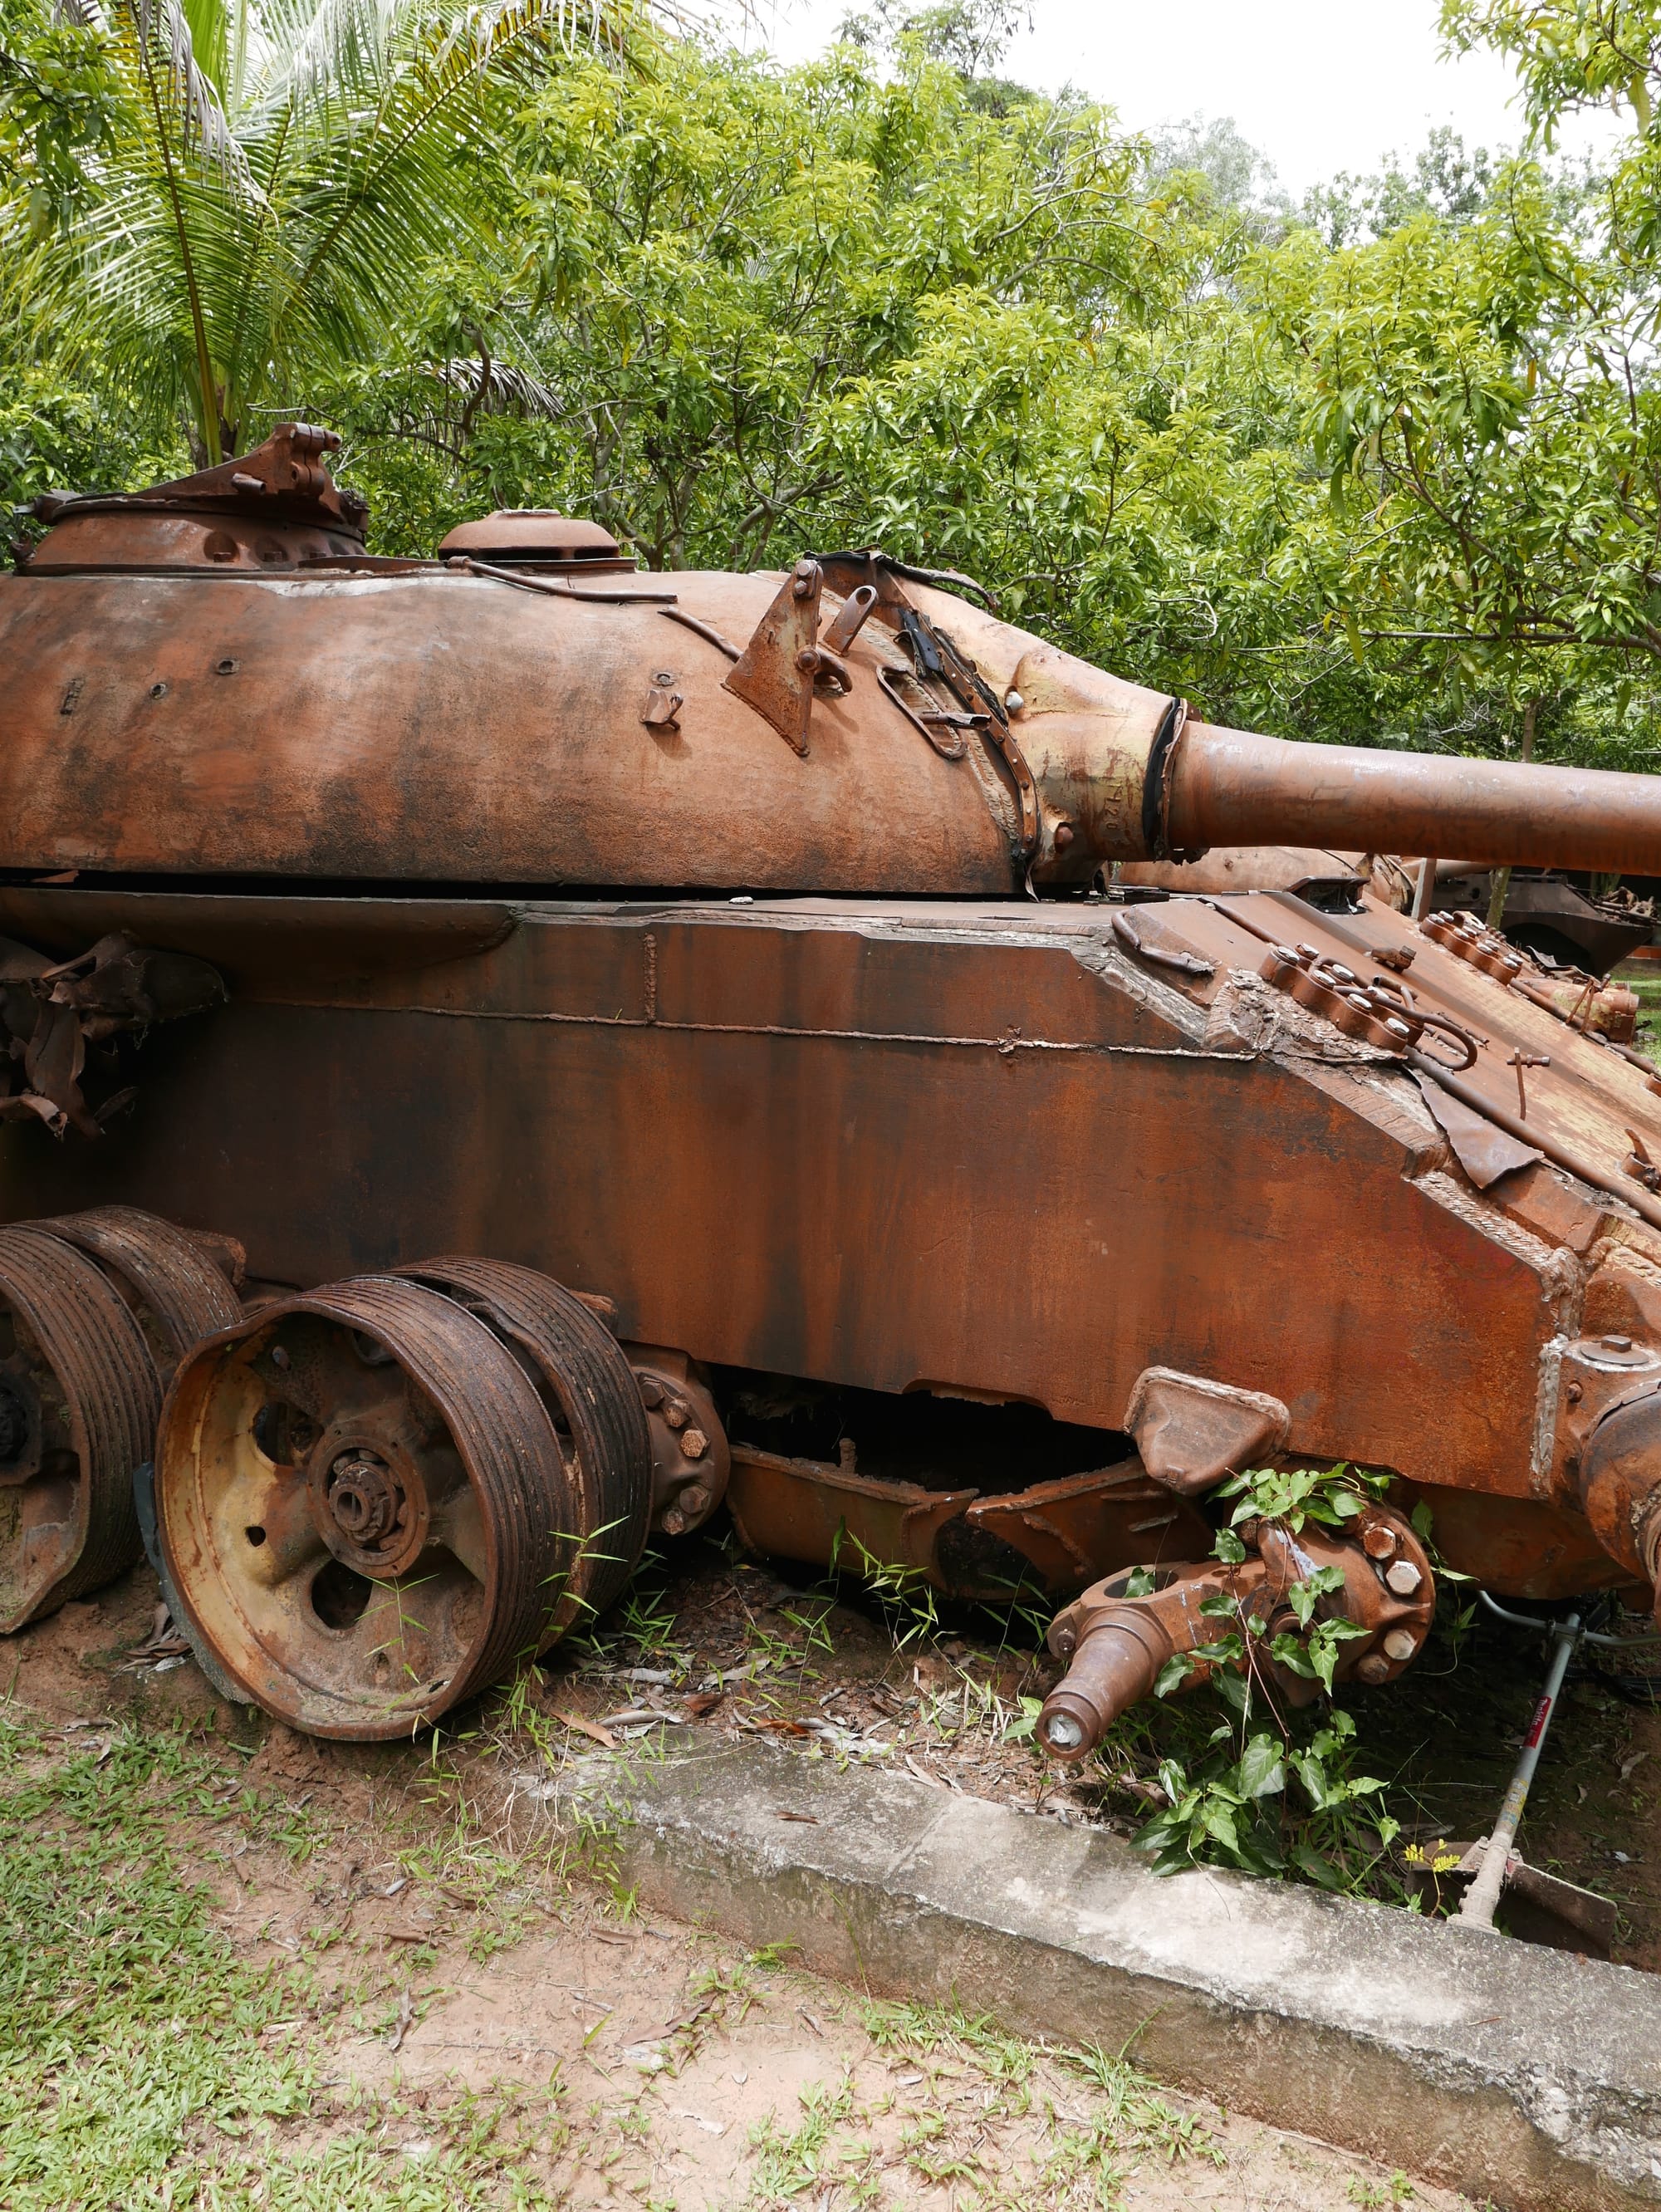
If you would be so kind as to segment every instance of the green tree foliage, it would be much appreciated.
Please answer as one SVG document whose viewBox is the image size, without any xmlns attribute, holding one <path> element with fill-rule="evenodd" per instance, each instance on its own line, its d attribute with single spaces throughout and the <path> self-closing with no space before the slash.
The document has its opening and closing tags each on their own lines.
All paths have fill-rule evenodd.
<svg viewBox="0 0 1661 2212">
<path fill-rule="evenodd" d="M 1200 172 L 1172 170 L 1100 111 L 1066 101 L 985 104 L 965 71 L 910 37 L 881 49 L 851 43 L 796 73 L 683 41 L 628 81 L 596 63 L 566 70 L 524 111 L 512 165 L 524 197 L 496 264 L 443 269 L 408 366 L 366 365 L 348 406 L 363 479 L 427 535 L 447 512 L 535 501 L 593 513 L 654 563 L 776 564 L 804 547 L 881 542 L 901 556 L 970 569 L 994 586 L 1007 611 L 1101 659 L 1190 685 L 1246 684 L 1273 711 L 1273 668 L 1287 608 L 1266 564 L 1308 501 L 1295 362 L 1259 346 L 1238 281 L 1263 234 L 1256 213 L 1223 202 Z M 1341 640 L 1322 659 L 1354 672 Z"/>
<path fill-rule="evenodd" d="M 1506 54 L 1519 68 L 1531 126 L 1548 142 L 1563 113 L 1593 106 L 1629 106 L 1646 138 L 1657 124 L 1655 89 L 1661 76 L 1661 7 L 1653 0 L 1443 0 L 1442 21 L 1452 44 L 1463 52 L 1486 46 Z"/>
</svg>

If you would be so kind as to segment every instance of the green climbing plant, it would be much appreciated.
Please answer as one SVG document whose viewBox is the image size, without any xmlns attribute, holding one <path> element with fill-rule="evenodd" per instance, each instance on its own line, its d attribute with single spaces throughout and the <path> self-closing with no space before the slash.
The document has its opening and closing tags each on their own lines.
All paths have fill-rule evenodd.
<svg viewBox="0 0 1661 2212">
<path fill-rule="evenodd" d="M 1329 1889 L 1360 1887 L 1400 1831 L 1385 1808 L 1380 1779 L 1356 1771 L 1355 1724 L 1350 1714 L 1330 1704 L 1343 1644 L 1368 1632 L 1338 1614 L 1319 1614 L 1321 1601 L 1343 1586 L 1339 1568 L 1314 1568 L 1284 1593 L 1298 1627 L 1276 1631 L 1245 1594 L 1223 1589 L 1201 1601 L 1201 1613 L 1218 1625 L 1214 1638 L 1167 1662 L 1155 1687 L 1161 1699 L 1203 1676 L 1224 1712 L 1197 1758 L 1163 1757 L 1157 1784 L 1166 1801 L 1135 1838 L 1161 1874 L 1215 1863 L 1269 1877 L 1296 1872 Z M 1276 1522 L 1294 1534 L 1308 1523 L 1342 1528 L 1385 1489 L 1386 1479 L 1341 1463 L 1327 1470 L 1250 1470 L 1230 1478 L 1220 1493 L 1236 1501 L 1229 1522 L 1218 1532 L 1213 1553 L 1225 1566 L 1243 1564 L 1247 1553 L 1238 1530 L 1246 1522 Z M 1318 1685 L 1322 1701 L 1300 1710 L 1275 1695 L 1274 1667 Z"/>
</svg>

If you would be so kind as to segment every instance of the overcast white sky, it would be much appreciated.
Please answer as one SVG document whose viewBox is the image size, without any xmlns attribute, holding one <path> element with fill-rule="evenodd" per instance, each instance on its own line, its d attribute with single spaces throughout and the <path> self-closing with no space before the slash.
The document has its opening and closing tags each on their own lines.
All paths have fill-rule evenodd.
<svg viewBox="0 0 1661 2212">
<path fill-rule="evenodd" d="M 1273 164 L 1282 185 L 1294 196 L 1342 169 L 1366 174 L 1391 149 L 1410 154 L 1435 124 L 1452 124 L 1471 146 L 1516 144 L 1523 130 L 1508 67 L 1489 54 L 1441 60 L 1435 0 L 1034 0 L 1033 29 L 1013 46 L 1003 73 L 1050 91 L 1069 82 L 1116 107 L 1127 125 L 1149 128 L 1196 115 L 1232 116 L 1241 131 Z M 824 46 L 855 0 L 756 0 L 761 36 L 783 59 L 805 58 Z M 1565 149 L 1608 142 L 1611 130 L 1601 118 L 1565 137 Z"/>
</svg>

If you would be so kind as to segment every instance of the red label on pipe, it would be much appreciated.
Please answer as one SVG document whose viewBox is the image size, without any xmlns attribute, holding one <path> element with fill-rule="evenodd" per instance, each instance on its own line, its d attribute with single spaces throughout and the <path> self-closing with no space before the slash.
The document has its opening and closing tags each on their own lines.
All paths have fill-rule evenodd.
<svg viewBox="0 0 1661 2212">
<path fill-rule="evenodd" d="M 1537 1707 L 1525 1741 L 1524 1748 L 1532 1748 L 1538 1745 L 1545 1731 L 1553 1707 L 1553 1699 L 1549 1696 L 1543 1696 Z"/>
</svg>

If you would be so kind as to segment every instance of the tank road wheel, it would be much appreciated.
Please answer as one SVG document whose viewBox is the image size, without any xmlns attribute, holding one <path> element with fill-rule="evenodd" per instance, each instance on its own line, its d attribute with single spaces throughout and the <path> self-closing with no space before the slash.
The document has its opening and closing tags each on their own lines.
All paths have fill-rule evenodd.
<svg viewBox="0 0 1661 2212">
<path fill-rule="evenodd" d="M 52 1218 L 34 1224 L 90 1256 L 130 1290 L 158 1370 L 165 1383 L 182 1358 L 204 1337 L 241 1322 L 244 1310 L 233 1286 L 199 1239 L 170 1222 L 133 1207 L 110 1206 Z"/>
<path fill-rule="evenodd" d="M 156 1497 L 163 1556 L 188 1618 L 231 1676 L 270 1713 L 308 1732 L 342 1739 L 387 1740 L 412 1733 L 536 1651 L 558 1612 L 577 1504 L 552 1419 L 527 1367 L 476 1313 L 419 1280 L 365 1276 L 276 1303 L 199 1349 L 179 1367 L 163 1413 L 156 1454 Z"/>
<path fill-rule="evenodd" d="M 652 1504 L 652 1446 L 650 1425 L 636 1376 L 608 1327 L 580 1300 L 548 1276 L 513 1263 L 448 1256 L 397 1271 L 434 1285 L 464 1304 L 530 1360 L 562 1449 L 569 1498 L 557 1527 L 563 1538 L 559 1601 L 550 1615 L 542 1648 L 546 1649 L 577 1621 L 598 1616 L 617 1596 L 638 1565 L 648 1539 Z"/>
<path fill-rule="evenodd" d="M 144 1335 L 128 1305 L 93 1261 L 39 1224 L 0 1228 L 0 1631 L 8 1633 L 112 1579 L 138 1559 L 141 1545 L 132 1494 L 132 1470 L 149 1456 L 160 1408 L 161 1386 Z"/>
</svg>

